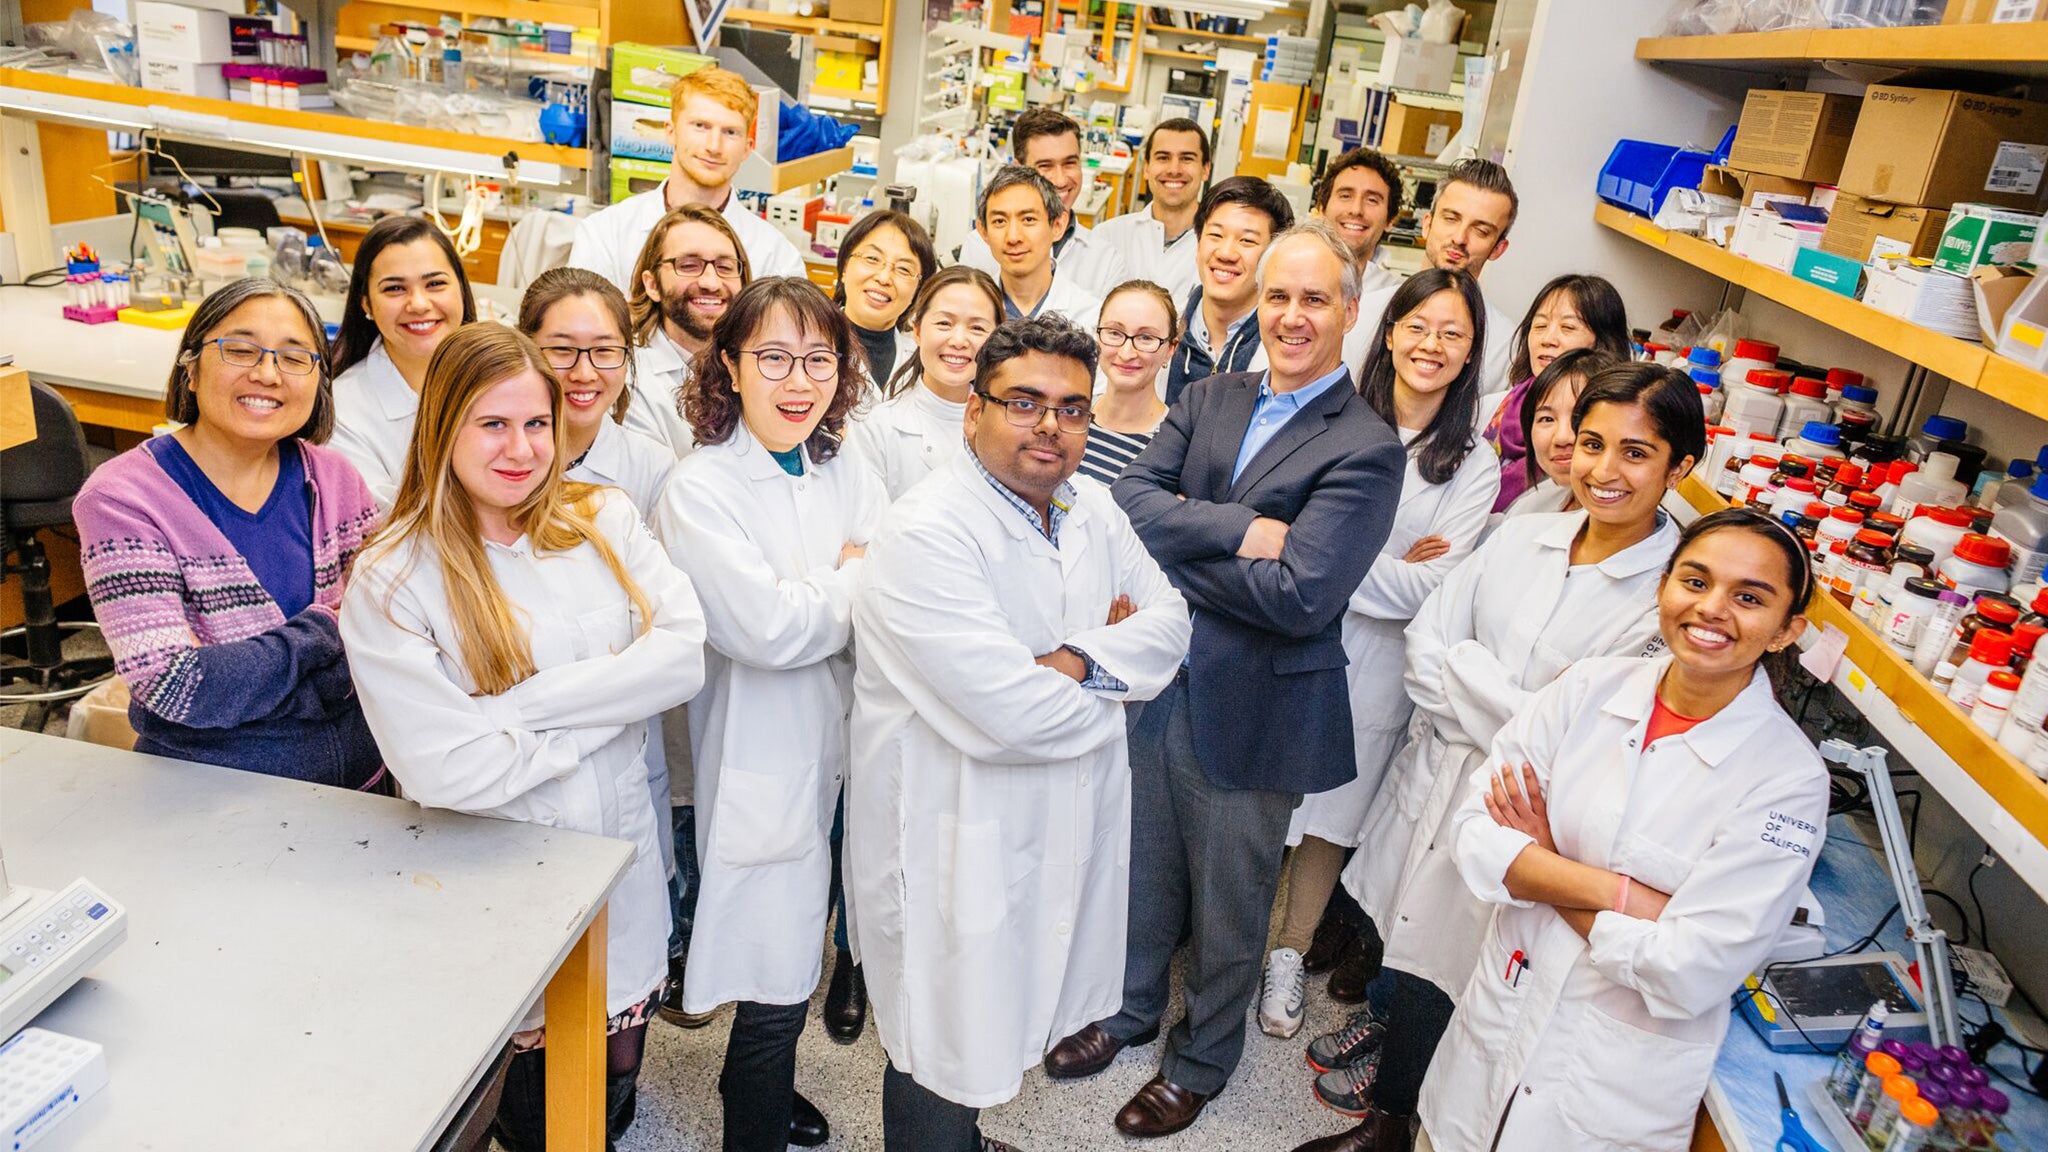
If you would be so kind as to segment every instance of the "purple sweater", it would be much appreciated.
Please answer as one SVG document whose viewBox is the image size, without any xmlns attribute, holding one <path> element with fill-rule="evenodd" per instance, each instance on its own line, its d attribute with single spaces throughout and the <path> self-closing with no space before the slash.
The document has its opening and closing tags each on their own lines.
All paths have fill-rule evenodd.
<svg viewBox="0 0 2048 1152">
<path fill-rule="evenodd" d="M 242 556 L 143 444 L 96 469 L 74 502 L 87 590 L 119 672 L 131 688 L 130 716 L 141 751 L 352 788 L 372 780 L 382 763 L 353 691 L 335 620 L 349 565 L 378 518 L 372 495 L 353 467 L 332 450 L 289 439 L 280 448 L 302 451 L 312 511 L 314 602 L 287 620 Z"/>
</svg>

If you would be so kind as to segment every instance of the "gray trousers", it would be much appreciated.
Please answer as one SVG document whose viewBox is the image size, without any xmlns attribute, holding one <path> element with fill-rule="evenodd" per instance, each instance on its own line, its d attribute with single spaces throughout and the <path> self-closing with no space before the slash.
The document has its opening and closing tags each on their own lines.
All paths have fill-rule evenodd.
<svg viewBox="0 0 2048 1152">
<path fill-rule="evenodd" d="M 1300 793 L 1218 788 L 1205 774 L 1193 749 L 1185 681 L 1177 680 L 1143 709 L 1130 734 L 1133 822 L 1126 970 L 1121 1012 L 1100 1026 L 1113 1037 L 1127 1039 L 1159 1024 L 1170 1000 L 1171 960 L 1184 926 L 1190 930 L 1183 966 L 1185 1014 L 1167 1035 L 1160 1072 L 1178 1087 L 1209 1095 L 1221 1090 L 1234 1071 L 1243 1051 L 1249 1007 L 1257 992 L 1288 826 Z"/>
</svg>

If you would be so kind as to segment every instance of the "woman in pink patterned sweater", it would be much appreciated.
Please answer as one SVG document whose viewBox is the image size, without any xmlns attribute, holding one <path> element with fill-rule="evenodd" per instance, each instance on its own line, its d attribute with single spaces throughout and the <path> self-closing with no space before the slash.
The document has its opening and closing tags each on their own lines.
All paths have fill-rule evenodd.
<svg viewBox="0 0 2048 1152">
<path fill-rule="evenodd" d="M 353 691 L 336 617 L 350 563 L 378 516 L 370 492 L 354 468 L 323 443 L 334 422 L 323 326 L 303 295 L 267 279 L 234 282 L 203 301 L 187 328 L 167 387 L 166 416 L 186 426 L 146 442 L 97 469 L 74 502 L 88 593 L 131 697 L 130 715 L 141 751 L 350 788 L 368 787 L 382 778 L 381 759 Z"/>
</svg>

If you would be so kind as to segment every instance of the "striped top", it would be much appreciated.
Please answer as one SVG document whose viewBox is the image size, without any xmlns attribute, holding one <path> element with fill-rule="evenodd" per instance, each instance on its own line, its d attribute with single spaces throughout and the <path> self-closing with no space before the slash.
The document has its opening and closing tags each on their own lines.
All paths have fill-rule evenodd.
<svg viewBox="0 0 2048 1152">
<path fill-rule="evenodd" d="M 1116 432 L 1098 425 L 1090 427 L 1079 472 L 1106 485 L 1114 483 L 1124 469 L 1130 465 L 1151 441 L 1154 433 L 1133 434 Z"/>
<path fill-rule="evenodd" d="M 336 450 L 287 439 L 279 450 L 300 452 L 311 515 L 312 604 L 287 618 L 236 548 L 143 444 L 96 469 L 73 503 L 88 594 L 119 673 L 131 688 L 130 717 L 142 751 L 349 787 L 359 786 L 375 774 L 380 761 L 355 698 L 335 619 L 347 570 L 378 515 L 369 489 L 354 467 Z"/>
</svg>

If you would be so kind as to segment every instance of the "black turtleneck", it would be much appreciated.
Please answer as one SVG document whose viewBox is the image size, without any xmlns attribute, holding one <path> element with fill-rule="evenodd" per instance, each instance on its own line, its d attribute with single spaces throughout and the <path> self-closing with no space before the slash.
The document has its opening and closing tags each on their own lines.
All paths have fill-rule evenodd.
<svg viewBox="0 0 2048 1152">
<path fill-rule="evenodd" d="M 854 323 L 853 328 L 866 354 L 871 373 L 871 378 L 878 387 L 886 383 L 894 371 L 897 348 L 896 334 L 894 330 L 873 331 Z"/>
</svg>

